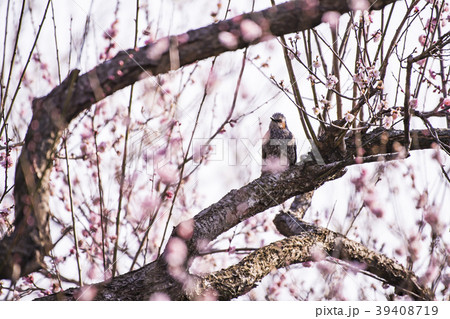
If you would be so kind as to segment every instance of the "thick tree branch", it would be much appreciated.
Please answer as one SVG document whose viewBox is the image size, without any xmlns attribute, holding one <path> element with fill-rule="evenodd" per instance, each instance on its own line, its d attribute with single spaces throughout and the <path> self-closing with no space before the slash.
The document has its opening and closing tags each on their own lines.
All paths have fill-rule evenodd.
<svg viewBox="0 0 450 319">
<path fill-rule="evenodd" d="M 351 162 L 341 162 L 328 165 L 320 165 L 309 163 L 298 165 L 284 172 L 274 175 L 265 175 L 244 186 L 238 190 L 232 190 L 219 201 L 197 214 L 191 221 L 184 222 L 175 228 L 172 234 L 172 238 L 180 238 L 185 241 L 188 248 L 187 260 L 192 260 L 197 254 L 199 248 L 244 220 L 271 207 L 276 206 L 293 196 L 314 190 L 327 181 L 340 177 L 345 173 L 344 167 Z M 136 271 L 114 278 L 111 282 L 98 284 L 94 286 L 98 294 L 96 300 L 146 300 L 155 292 L 166 293 L 173 301 L 187 298 L 182 287 L 183 285 L 172 278 L 165 267 L 165 253 L 158 260 Z M 193 236 L 187 241 L 180 236 L 180 226 L 193 223 Z M 72 300 L 76 297 L 76 290 L 46 297 L 45 300 L 65 299 Z M 165 287 L 159 286 L 159 290 L 155 290 L 154 284 L 160 285 L 160 276 L 167 276 Z M 125 288 L 121 289 L 121 285 L 129 285 L 131 281 L 136 281 L 139 285 L 132 289 Z M 159 273 L 157 277 L 154 272 Z"/>
<path fill-rule="evenodd" d="M 290 1 L 262 11 L 243 15 L 176 36 L 163 38 L 152 44 L 143 47 L 120 52 L 113 58 L 99 65 L 81 76 L 78 70 L 74 70 L 62 84 L 54 89 L 46 96 L 33 101 L 33 115 L 16 169 L 15 184 L 15 205 L 16 216 L 14 233 L 0 242 L 0 278 L 16 279 L 40 268 L 51 247 L 49 231 L 48 183 L 55 150 L 62 132 L 76 116 L 97 102 L 113 93 L 142 79 L 144 75 L 157 75 L 203 59 L 245 47 L 281 35 L 311 28 L 321 23 L 322 15 L 329 10 L 344 13 L 350 10 L 346 1 L 322 0 L 312 6 L 309 1 Z M 261 35 L 248 40 L 241 32 L 241 22 L 249 20 L 257 24 L 261 29 Z M 237 42 L 235 46 L 226 45 L 219 40 L 221 32 L 229 32 L 236 37 Z M 371 0 L 372 9 L 380 9 L 396 0 Z"/>
<path fill-rule="evenodd" d="M 232 190 L 219 201 L 197 214 L 192 220 L 184 222 L 175 228 L 171 238 L 179 238 L 187 243 L 188 251 L 188 259 L 192 260 L 198 253 L 199 248 L 244 220 L 271 207 L 275 206 L 296 195 L 307 194 L 327 181 L 339 178 L 345 172 L 344 167 L 354 164 L 354 159 L 326 165 L 320 165 L 309 162 L 296 166 L 276 175 L 265 175 L 244 186 L 238 190 Z M 194 297 L 195 292 L 188 296 L 184 293 L 183 284 L 173 279 L 165 267 L 165 253 L 158 260 L 134 272 L 125 274 L 114 279 L 110 282 L 96 284 L 95 288 L 98 293 L 96 300 L 146 300 L 155 292 L 165 293 L 173 300 L 180 300 Z M 76 288 L 69 291 L 45 297 L 45 300 L 52 300 L 65 299 L 72 300 L 76 299 L 77 293 Z M 180 229 L 187 224 L 194 225 L 192 236 L 186 241 L 180 234 Z M 373 273 L 378 275 L 376 260 L 369 265 L 373 268 Z M 388 282 L 399 287 L 403 287 L 397 279 Z M 121 286 L 130 284 L 136 282 L 136 287 L 132 289 Z M 206 284 L 196 290 L 212 288 Z M 238 293 L 251 289 L 252 286 L 247 286 Z M 162 277 L 166 276 L 166 284 L 162 285 Z M 376 160 L 377 156 L 372 156 L 370 160 Z M 391 277 L 386 276 L 379 276 L 385 279 Z M 399 140 L 403 140 L 401 135 Z M 417 294 L 414 289 L 412 291 Z"/>
<path fill-rule="evenodd" d="M 427 289 L 421 288 L 417 283 L 417 278 L 410 272 L 390 258 L 367 249 L 365 246 L 350 240 L 341 235 L 320 227 L 312 226 L 307 231 L 270 244 L 248 255 L 237 264 L 225 269 L 210 274 L 198 282 L 198 286 L 192 293 L 192 297 L 203 294 L 207 290 L 214 291 L 219 300 L 229 300 L 241 296 L 257 286 L 259 282 L 273 270 L 308 261 L 321 261 L 314 259 L 318 249 L 333 258 L 345 261 L 358 262 L 364 270 L 370 272 L 383 279 L 388 283 L 396 287 L 399 292 L 410 295 L 416 300 L 432 300 L 432 293 Z"/>
<path fill-rule="evenodd" d="M 396 293 L 401 295 L 408 294 L 414 299 L 419 300 L 431 300 L 434 298 L 433 294 L 428 288 L 420 286 L 417 278 L 414 273 L 408 270 L 394 260 L 382 254 L 373 251 L 361 244 L 353 241 L 338 233 L 305 222 L 288 213 L 281 213 L 274 218 L 274 223 L 279 231 L 286 236 L 299 236 L 303 237 L 306 235 L 310 237 L 313 243 L 320 243 L 328 256 L 346 261 L 357 262 L 361 264 L 364 270 L 373 274 L 387 283 L 396 287 Z"/>
<path fill-rule="evenodd" d="M 405 139 L 404 138 L 405 134 L 403 130 L 387 130 L 382 128 L 378 128 L 370 132 L 361 135 L 361 148 L 362 146 L 364 156 L 393 153 L 398 151 L 398 146 L 404 146 Z M 432 148 L 433 143 L 439 144 L 442 143 L 450 144 L 450 130 L 441 130 L 437 129 L 434 131 L 435 137 L 427 130 L 410 130 L 411 140 L 410 150 L 423 150 Z M 352 155 L 357 154 L 357 149 L 355 137 L 351 135 L 346 138 L 347 155 L 348 154 Z"/>
</svg>

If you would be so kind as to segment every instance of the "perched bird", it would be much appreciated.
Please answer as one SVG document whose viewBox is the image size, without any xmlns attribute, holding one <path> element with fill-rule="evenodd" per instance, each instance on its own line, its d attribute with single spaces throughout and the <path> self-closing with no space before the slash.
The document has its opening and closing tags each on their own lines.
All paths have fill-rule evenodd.
<svg viewBox="0 0 450 319">
<path fill-rule="evenodd" d="M 262 147 L 262 158 L 263 160 L 262 173 L 276 173 L 282 171 L 295 164 L 297 159 L 296 146 L 296 142 L 294 137 L 287 127 L 285 116 L 279 112 L 272 115 L 268 131 L 263 138 Z"/>
</svg>

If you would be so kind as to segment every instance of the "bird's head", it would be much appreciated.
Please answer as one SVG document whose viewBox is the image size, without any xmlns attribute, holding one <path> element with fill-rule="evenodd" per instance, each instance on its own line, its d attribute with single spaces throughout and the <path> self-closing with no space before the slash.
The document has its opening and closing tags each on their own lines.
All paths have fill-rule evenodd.
<svg viewBox="0 0 450 319">
<path fill-rule="evenodd" d="M 284 115 L 280 113 L 276 113 L 272 115 L 271 118 L 270 128 L 275 128 L 284 129 L 287 127 L 286 124 L 286 119 Z"/>
</svg>

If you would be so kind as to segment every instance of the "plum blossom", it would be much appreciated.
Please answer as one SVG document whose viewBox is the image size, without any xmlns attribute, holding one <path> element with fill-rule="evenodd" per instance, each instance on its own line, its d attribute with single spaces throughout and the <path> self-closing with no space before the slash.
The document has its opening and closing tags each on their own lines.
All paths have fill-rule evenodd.
<svg viewBox="0 0 450 319">
<path fill-rule="evenodd" d="M 339 12 L 333 11 L 327 11 L 329 12 L 325 12 L 322 17 L 322 22 L 329 23 L 331 29 L 336 29 L 339 23 L 339 20 L 341 15 Z"/>
<path fill-rule="evenodd" d="M 397 109 L 393 109 L 391 112 L 392 117 L 394 121 L 398 118 L 399 115 L 399 111 Z"/>
<path fill-rule="evenodd" d="M 424 66 L 427 59 L 425 58 L 423 59 L 422 59 L 418 61 L 417 60 L 417 65 L 418 63 L 420 67 L 423 67 Z"/>
<path fill-rule="evenodd" d="M 170 267 L 181 267 L 185 261 L 187 257 L 187 247 L 184 241 L 184 240 L 174 237 L 169 240 L 169 241 L 167 245 L 165 258 Z"/>
<path fill-rule="evenodd" d="M 389 108 L 389 102 L 386 100 L 381 100 L 377 106 L 377 110 L 379 111 L 384 110 L 388 110 Z"/>
<path fill-rule="evenodd" d="M 427 38 L 426 35 L 422 35 L 424 34 L 420 35 L 418 39 L 420 44 L 423 46 L 425 46 Z"/>
<path fill-rule="evenodd" d="M 227 48 L 233 50 L 231 49 L 236 49 L 238 45 L 238 40 L 236 36 L 229 32 L 223 31 L 219 33 L 218 38 L 220 43 Z"/>
<path fill-rule="evenodd" d="M 167 185 L 173 184 L 174 183 L 178 181 L 178 166 L 174 164 L 167 164 L 157 169 L 156 172 L 160 178 L 161 182 Z"/>
<path fill-rule="evenodd" d="M 144 217 L 148 216 L 152 217 L 157 207 L 159 206 L 160 202 L 160 198 L 154 194 L 153 194 L 146 196 L 142 202 L 141 201 L 141 205 L 140 209 L 138 209 L 134 210 L 133 214 L 137 221 L 141 221 Z"/>
<path fill-rule="evenodd" d="M 386 116 L 383 118 L 383 122 L 382 124 L 385 129 L 390 129 L 393 124 L 393 116 Z"/>
<path fill-rule="evenodd" d="M 329 109 L 333 108 L 333 105 L 330 103 L 332 102 L 326 99 L 321 99 L 320 102 L 321 103 L 323 108 L 325 109 Z"/>
<path fill-rule="evenodd" d="M 289 166 L 288 167 L 288 162 L 286 158 L 279 158 L 271 157 L 266 159 L 265 159 L 262 167 L 262 171 L 265 172 L 270 172 L 268 173 L 274 174 L 282 172 L 286 170 Z"/>
<path fill-rule="evenodd" d="M 318 262 L 324 260 L 326 257 L 326 255 L 323 247 L 319 245 L 315 245 L 310 249 L 310 253 L 312 261 Z"/>
<path fill-rule="evenodd" d="M 167 52 L 169 48 L 170 43 L 168 38 L 162 38 L 153 44 L 148 48 L 146 53 L 147 57 L 151 60 L 159 60 L 165 52 Z"/>
<path fill-rule="evenodd" d="M 149 300 L 152 301 L 169 301 L 171 300 L 169 296 L 167 294 L 159 292 L 156 292 L 151 295 Z"/>
<path fill-rule="evenodd" d="M 320 62 L 318 57 L 316 57 L 316 59 L 312 62 L 312 66 L 315 68 L 320 68 L 321 66 L 321 62 Z"/>
<path fill-rule="evenodd" d="M 379 76 L 379 70 L 374 67 L 376 66 L 371 66 L 367 68 L 368 75 L 369 81 L 376 80 Z"/>
<path fill-rule="evenodd" d="M 433 233 L 440 235 L 442 235 L 445 230 L 445 224 L 443 224 L 441 219 L 438 213 L 437 207 L 433 205 L 433 206 L 429 207 L 428 211 L 425 213 L 424 220 L 431 226 Z"/>
<path fill-rule="evenodd" d="M 308 79 L 311 83 L 315 83 L 316 79 L 316 76 L 313 74 L 309 74 L 307 78 L 307 81 Z"/>
<path fill-rule="evenodd" d="M 410 100 L 409 103 L 409 107 L 412 109 L 416 109 L 418 105 L 418 101 L 417 98 L 414 98 Z"/>
<path fill-rule="evenodd" d="M 261 37 L 263 33 L 261 28 L 258 24 L 253 21 L 248 19 L 244 19 L 241 23 L 240 26 L 241 34 L 244 41 L 248 42 L 252 42 Z"/>
<path fill-rule="evenodd" d="M 367 81 L 364 74 L 361 71 L 353 76 L 353 80 L 358 86 L 363 87 L 367 82 Z"/>
<path fill-rule="evenodd" d="M 370 3 L 366 0 L 351 0 L 349 5 L 352 10 L 355 11 L 361 10 L 365 10 L 369 9 Z"/>
<path fill-rule="evenodd" d="M 443 99 L 442 104 L 444 107 L 450 107 L 450 97 L 447 97 Z"/>
<path fill-rule="evenodd" d="M 355 118 L 355 116 L 349 112 L 346 112 L 344 118 L 345 116 L 345 119 L 347 122 L 348 123 L 354 122 L 353 121 Z"/>
<path fill-rule="evenodd" d="M 338 82 L 338 80 L 336 76 L 331 74 L 330 74 L 327 79 L 326 84 L 326 88 L 329 89 L 333 89 Z"/>
<path fill-rule="evenodd" d="M 13 166 L 13 162 L 10 156 L 8 156 L 4 153 L 3 153 L 1 154 L 0 155 L 0 165 L 4 167 L 5 168 L 9 168 Z"/>
<path fill-rule="evenodd" d="M 94 286 L 84 286 L 80 288 L 74 293 L 74 296 L 77 301 L 90 301 L 94 300 L 94 299 L 97 294 L 97 288 Z"/>
<path fill-rule="evenodd" d="M 194 221 L 193 219 L 189 219 L 189 220 L 184 221 L 179 224 L 176 229 L 177 235 L 186 240 L 190 239 L 192 237 L 194 230 Z"/>
<path fill-rule="evenodd" d="M 372 34 L 373 40 L 376 43 L 380 41 L 381 37 L 382 34 L 380 30 L 378 30 Z"/>
<path fill-rule="evenodd" d="M 370 11 L 364 10 L 363 14 L 364 20 L 365 25 L 370 25 L 373 21 L 371 13 L 368 12 Z"/>
</svg>

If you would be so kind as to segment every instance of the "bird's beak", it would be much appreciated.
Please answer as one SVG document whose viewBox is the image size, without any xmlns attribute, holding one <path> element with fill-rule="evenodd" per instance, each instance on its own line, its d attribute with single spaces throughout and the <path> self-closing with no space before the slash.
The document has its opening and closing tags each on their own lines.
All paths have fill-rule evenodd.
<svg viewBox="0 0 450 319">
<path fill-rule="evenodd" d="M 274 121 L 276 120 L 272 117 L 270 117 L 272 121 Z"/>
</svg>

